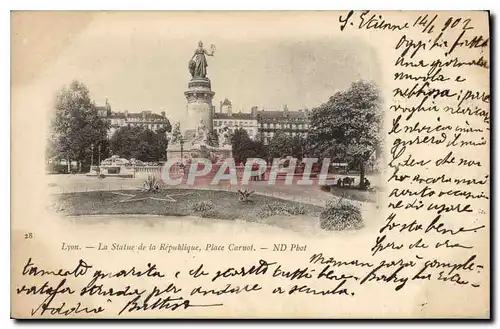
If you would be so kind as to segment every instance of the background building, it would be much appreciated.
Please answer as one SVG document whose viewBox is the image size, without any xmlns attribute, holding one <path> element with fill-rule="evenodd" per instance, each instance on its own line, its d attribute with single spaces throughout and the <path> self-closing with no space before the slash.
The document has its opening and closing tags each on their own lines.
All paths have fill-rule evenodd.
<svg viewBox="0 0 500 329">
<path fill-rule="evenodd" d="M 255 108 L 258 125 L 259 134 L 262 141 L 267 145 L 278 130 L 283 131 L 291 136 L 301 135 L 306 137 L 310 122 L 309 117 L 309 110 L 307 110 L 289 111 L 287 106 L 285 104 L 282 110 L 270 110 L 264 109 L 259 111 Z"/>
<path fill-rule="evenodd" d="M 218 113 L 216 110 L 213 116 L 213 126 L 215 131 L 220 132 L 221 127 L 226 126 L 233 132 L 237 129 L 242 128 L 247 131 L 250 138 L 255 139 L 258 134 L 258 128 L 257 115 L 256 111 L 252 111 L 252 113 L 233 113 L 232 106 L 231 102 L 227 98 L 224 101 L 220 103 L 220 107 Z"/>
<path fill-rule="evenodd" d="M 282 109 L 275 110 L 265 109 L 260 110 L 257 106 L 252 107 L 251 113 L 233 112 L 231 100 L 226 99 L 220 102 L 218 111 L 213 106 L 213 129 L 219 132 L 222 127 L 226 126 L 233 132 L 237 129 L 242 128 L 247 131 L 250 138 L 255 139 L 260 139 L 267 145 L 274 136 L 276 131 L 280 130 L 292 136 L 299 134 L 306 137 L 310 122 L 309 117 L 310 112 L 306 109 L 291 112 L 285 104 Z M 160 114 L 152 113 L 152 111 L 144 111 L 133 113 L 127 111 L 121 112 L 113 112 L 107 99 L 104 106 L 97 106 L 100 116 L 110 120 L 111 126 L 107 137 L 111 137 L 118 128 L 128 125 L 135 126 L 143 126 L 153 131 L 156 131 L 161 128 L 167 128 L 170 123 L 164 111 Z"/>
<path fill-rule="evenodd" d="M 130 112 L 126 111 L 122 112 L 113 112 L 107 98 L 104 106 L 97 106 L 99 115 L 110 120 L 111 126 L 108 132 L 108 138 L 112 136 L 116 130 L 117 130 L 121 127 L 129 125 L 132 126 L 143 126 L 153 131 L 156 131 L 161 128 L 167 128 L 170 124 L 168 118 L 167 120 L 165 111 L 162 111 L 161 114 L 152 113 L 152 111 Z"/>
</svg>

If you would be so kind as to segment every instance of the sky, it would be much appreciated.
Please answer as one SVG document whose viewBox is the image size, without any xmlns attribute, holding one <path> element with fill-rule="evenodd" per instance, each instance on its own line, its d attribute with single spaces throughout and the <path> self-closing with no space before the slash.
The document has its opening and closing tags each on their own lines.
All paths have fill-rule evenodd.
<svg viewBox="0 0 500 329">
<path fill-rule="evenodd" d="M 42 19 L 37 31 L 19 35 L 17 41 L 22 51 L 32 51 L 28 46 L 42 42 L 47 45 L 40 54 L 29 77 L 56 90 L 76 79 L 86 84 L 97 104 L 103 104 L 107 97 L 114 111 L 136 112 L 150 110 L 156 113 L 166 111 L 169 118 L 177 118 L 186 108 L 185 90 L 190 77 L 187 64 L 197 46 L 198 41 L 202 39 L 207 49 L 213 43 L 217 49 L 214 57 L 208 57 L 208 76 L 212 82 L 212 89 L 215 93 L 213 103 L 218 108 L 219 102 L 227 98 L 233 102 L 233 111 L 249 112 L 251 107 L 255 105 L 269 109 L 281 108 L 285 104 L 292 110 L 315 107 L 324 102 L 337 91 L 348 88 L 351 83 L 360 79 L 377 81 L 381 74 L 376 54 L 367 43 L 341 36 L 326 24 L 316 26 L 310 15 L 259 13 L 231 14 L 217 13 L 138 13 L 97 13 L 87 16 L 57 16 L 44 24 Z"/>
</svg>

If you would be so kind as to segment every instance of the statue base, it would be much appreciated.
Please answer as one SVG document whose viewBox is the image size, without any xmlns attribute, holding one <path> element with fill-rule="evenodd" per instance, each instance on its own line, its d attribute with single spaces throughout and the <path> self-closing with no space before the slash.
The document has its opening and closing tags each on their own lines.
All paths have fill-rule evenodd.
<svg viewBox="0 0 500 329">
<path fill-rule="evenodd" d="M 222 148 L 217 147 L 213 152 L 215 160 L 214 163 L 220 164 L 224 162 L 224 160 L 228 158 L 232 158 L 232 150 L 231 146 L 227 147 L 220 147 Z"/>
<path fill-rule="evenodd" d="M 181 163 L 185 165 L 190 163 L 191 159 L 196 158 L 202 158 L 209 159 L 213 163 L 221 163 L 227 158 L 232 158 L 232 150 L 231 146 L 217 147 L 212 147 L 208 145 L 204 144 L 198 144 L 184 143 L 182 148 L 180 144 L 169 145 L 167 149 L 167 160 L 176 162 Z"/>
</svg>

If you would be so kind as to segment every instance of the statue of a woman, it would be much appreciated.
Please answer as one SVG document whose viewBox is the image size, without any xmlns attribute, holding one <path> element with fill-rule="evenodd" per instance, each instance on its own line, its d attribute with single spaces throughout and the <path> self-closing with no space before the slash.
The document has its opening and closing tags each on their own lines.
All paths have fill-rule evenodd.
<svg viewBox="0 0 500 329">
<path fill-rule="evenodd" d="M 206 78 L 207 72 L 206 66 L 208 66 L 207 61 L 205 55 L 209 56 L 213 56 L 215 52 L 215 46 L 211 44 L 211 50 L 209 51 L 203 48 L 203 42 L 199 40 L 198 46 L 192 58 L 189 62 L 189 69 L 190 73 L 193 78 Z"/>
<path fill-rule="evenodd" d="M 180 129 L 180 123 L 177 121 L 172 129 L 171 133 L 167 133 L 167 138 L 170 144 L 178 144 L 180 143 L 180 139 L 182 135 Z"/>
<path fill-rule="evenodd" d="M 200 122 L 197 127 L 195 133 L 195 135 L 192 141 L 194 145 L 195 144 L 205 144 L 207 143 L 207 139 L 208 131 L 204 123 L 203 119 L 200 119 Z"/>
</svg>

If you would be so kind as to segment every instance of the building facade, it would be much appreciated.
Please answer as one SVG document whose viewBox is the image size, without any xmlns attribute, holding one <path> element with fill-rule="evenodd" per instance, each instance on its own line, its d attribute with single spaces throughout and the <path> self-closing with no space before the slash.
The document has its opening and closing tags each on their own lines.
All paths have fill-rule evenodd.
<svg viewBox="0 0 500 329">
<path fill-rule="evenodd" d="M 167 128 L 169 124 L 169 121 L 166 117 L 166 112 L 162 110 L 161 114 L 152 113 L 152 111 L 130 112 L 126 111 L 122 112 L 116 112 L 112 111 L 111 107 L 107 99 L 104 106 L 97 106 L 99 116 L 110 120 L 111 125 L 107 135 L 109 139 L 119 128 L 130 125 L 131 126 L 142 126 L 155 132 L 161 128 Z"/>
<path fill-rule="evenodd" d="M 256 106 L 252 107 L 251 113 L 233 112 L 231 100 L 226 99 L 220 102 L 219 109 L 213 108 L 213 129 L 220 133 L 223 127 L 227 127 L 234 133 L 235 130 L 240 128 L 245 129 L 251 139 L 258 139 L 262 141 L 267 145 L 279 130 L 288 134 L 292 137 L 298 135 L 306 137 L 310 122 L 308 110 L 290 111 L 286 105 L 281 109 L 277 110 L 264 109 L 260 109 Z M 170 124 L 164 111 L 159 114 L 153 113 L 150 111 L 144 111 L 132 113 L 127 111 L 121 112 L 112 111 L 111 106 L 106 99 L 105 106 L 96 106 L 100 116 L 110 120 L 111 126 L 108 132 L 108 137 L 110 137 L 120 128 L 128 125 L 133 126 L 143 126 L 153 131 L 156 131 L 161 128 L 166 128 Z"/>
<path fill-rule="evenodd" d="M 214 112 L 213 127 L 218 133 L 222 127 L 227 126 L 234 132 L 237 128 L 242 128 L 246 130 L 251 138 L 262 140 L 267 146 L 278 130 L 282 131 L 288 134 L 292 137 L 298 135 L 306 137 L 308 132 L 310 123 L 309 114 L 309 110 L 290 111 L 286 105 L 280 110 L 272 110 L 264 109 L 260 110 L 257 106 L 253 106 L 250 113 L 234 113 L 231 102 L 227 98 L 220 103 L 219 110 Z"/>
<path fill-rule="evenodd" d="M 287 106 L 285 105 L 282 110 L 264 110 L 256 111 L 257 115 L 256 114 L 258 125 L 259 137 L 267 146 L 278 130 L 283 131 L 292 137 L 299 135 L 307 138 L 307 133 L 309 129 L 310 121 L 309 116 L 310 112 L 307 110 L 289 111 Z"/>
<path fill-rule="evenodd" d="M 233 113 L 232 106 L 231 102 L 227 99 L 220 103 L 219 111 L 214 111 L 213 118 L 213 129 L 220 133 L 222 127 L 226 126 L 234 133 L 235 130 L 241 128 L 247 131 L 248 134 L 251 139 L 255 139 L 258 135 L 258 129 L 257 114 L 254 110 L 252 113 Z"/>
</svg>

